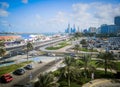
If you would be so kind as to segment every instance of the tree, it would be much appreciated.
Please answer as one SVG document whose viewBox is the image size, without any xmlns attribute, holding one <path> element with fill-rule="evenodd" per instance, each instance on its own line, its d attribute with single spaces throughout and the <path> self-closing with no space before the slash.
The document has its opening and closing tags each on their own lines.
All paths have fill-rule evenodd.
<svg viewBox="0 0 120 87">
<path fill-rule="evenodd" d="M 64 72 L 64 76 L 67 77 L 68 85 L 68 87 L 70 87 L 70 82 L 71 78 L 72 74 L 71 76 L 72 72 L 72 71 L 74 67 L 72 67 L 73 61 L 74 63 L 74 58 L 69 57 L 71 56 L 66 56 L 63 62 L 64 62 L 65 66 L 66 65 L 63 70 Z"/>
<path fill-rule="evenodd" d="M 73 49 L 74 49 L 77 54 L 80 48 L 80 45 L 76 44 Z"/>
<path fill-rule="evenodd" d="M 0 41 L 0 47 L 5 47 L 5 45 L 4 41 Z"/>
<path fill-rule="evenodd" d="M 45 74 L 40 74 L 38 78 L 38 81 L 35 85 L 35 87 L 58 87 L 60 85 L 54 81 L 54 75 L 50 73 L 43 73 Z"/>
<path fill-rule="evenodd" d="M 0 57 L 5 57 L 3 56 L 7 53 L 6 52 L 5 46 L 3 41 L 0 41 Z"/>
<path fill-rule="evenodd" d="M 6 54 L 6 50 L 4 48 L 0 48 L 0 56 L 2 57 Z"/>
<path fill-rule="evenodd" d="M 90 72 L 94 72 L 96 68 L 96 65 L 92 63 L 91 59 L 91 55 L 83 55 L 85 56 L 81 59 L 83 60 L 78 60 L 76 64 L 78 64 L 76 65 L 81 67 L 79 68 L 83 67 L 84 69 L 84 74 L 87 79 L 87 73 Z"/>
<path fill-rule="evenodd" d="M 32 43 L 28 42 L 27 45 L 27 61 L 28 59 L 28 52 L 32 50 L 33 50 L 33 46 Z"/>
<path fill-rule="evenodd" d="M 84 39 L 83 38 L 80 42 L 80 44 L 85 45 L 87 45 L 87 41 Z"/>
<path fill-rule="evenodd" d="M 99 53 L 98 57 L 102 60 L 99 60 L 95 63 L 99 66 L 104 66 L 105 76 L 107 73 L 107 69 L 113 70 L 111 69 L 116 69 L 116 63 L 112 60 L 115 60 L 113 54 L 109 52 L 105 52 L 107 53 Z"/>
<path fill-rule="evenodd" d="M 82 33 L 78 32 L 77 31 L 74 35 L 74 37 L 78 39 L 78 38 L 82 36 Z"/>
</svg>

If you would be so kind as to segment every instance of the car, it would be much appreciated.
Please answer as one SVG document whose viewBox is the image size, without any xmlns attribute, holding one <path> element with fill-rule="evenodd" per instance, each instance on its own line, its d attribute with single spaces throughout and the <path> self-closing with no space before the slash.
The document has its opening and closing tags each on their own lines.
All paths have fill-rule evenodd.
<svg viewBox="0 0 120 87">
<path fill-rule="evenodd" d="M 77 57 L 77 55 L 73 53 L 71 53 L 70 56 L 75 57 Z"/>
<path fill-rule="evenodd" d="M 12 81 L 13 79 L 13 77 L 9 74 L 6 74 L 2 75 L 0 79 L 2 80 L 0 81 L 7 83 Z"/>
<path fill-rule="evenodd" d="M 18 51 L 17 54 L 20 55 L 24 55 L 26 53 L 24 52 Z"/>
<path fill-rule="evenodd" d="M 30 70 L 34 68 L 33 67 L 32 65 L 26 65 L 25 68 L 26 69 Z"/>
<path fill-rule="evenodd" d="M 53 53 L 49 53 L 46 55 L 51 56 L 57 56 Z"/>
<path fill-rule="evenodd" d="M 25 70 L 21 68 L 14 71 L 14 73 L 18 75 L 23 75 L 25 72 Z"/>
</svg>

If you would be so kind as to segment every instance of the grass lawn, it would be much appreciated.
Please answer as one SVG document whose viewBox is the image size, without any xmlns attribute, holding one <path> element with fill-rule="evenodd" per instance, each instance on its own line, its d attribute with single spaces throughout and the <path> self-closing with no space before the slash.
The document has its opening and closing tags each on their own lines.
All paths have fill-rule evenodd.
<svg viewBox="0 0 120 87">
<path fill-rule="evenodd" d="M 46 48 L 48 50 L 56 50 L 64 47 L 70 44 L 67 43 L 67 41 L 65 41 L 60 43 L 55 46 L 51 46 Z"/>
<path fill-rule="evenodd" d="M 116 65 L 118 69 L 119 72 L 120 70 L 120 62 L 116 62 Z"/>
<path fill-rule="evenodd" d="M 91 64 L 94 65 L 96 65 L 96 68 L 104 68 L 104 65 L 98 66 L 96 64 L 97 61 L 95 60 L 91 60 Z M 116 62 L 117 70 L 120 71 L 120 62 Z M 78 60 L 83 60 L 81 59 L 80 59 Z"/>
<path fill-rule="evenodd" d="M 83 74 L 80 74 L 83 76 L 77 78 L 77 81 L 71 81 L 71 86 L 69 87 L 82 87 L 82 85 L 90 81 L 91 81 L 91 74 L 89 73 L 87 77 L 89 78 L 85 78 Z M 95 79 L 104 78 L 114 78 L 114 77 L 113 73 L 109 72 L 108 72 L 106 76 L 104 73 L 104 71 L 98 70 L 97 70 L 93 73 L 95 73 Z M 67 83 L 67 79 L 63 78 L 59 81 L 57 82 L 61 85 L 58 87 L 68 87 Z M 81 72 L 83 73 L 83 71 Z"/>
<path fill-rule="evenodd" d="M 97 50 L 93 49 L 94 50 L 85 48 L 80 48 L 80 51 L 91 52 L 99 52 Z"/>
<path fill-rule="evenodd" d="M 12 64 L 14 65 L 0 67 L 0 76 L 6 73 L 9 73 L 17 69 L 18 68 L 25 66 L 27 64 L 31 63 L 33 61 L 25 61 L 27 62 L 23 62 L 18 64 Z"/>
<path fill-rule="evenodd" d="M 61 85 L 58 87 L 68 87 L 67 83 L 68 82 L 64 80 L 59 82 L 57 82 Z M 78 83 L 71 81 L 71 83 L 70 87 L 81 87 L 83 86 Z"/>
</svg>

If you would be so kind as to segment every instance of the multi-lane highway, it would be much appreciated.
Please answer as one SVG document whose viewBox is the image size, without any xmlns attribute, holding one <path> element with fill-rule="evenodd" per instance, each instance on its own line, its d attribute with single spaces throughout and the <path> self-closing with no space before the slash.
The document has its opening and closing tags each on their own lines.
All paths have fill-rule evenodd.
<svg viewBox="0 0 120 87">
<path fill-rule="evenodd" d="M 15 56 L 19 55 L 20 52 L 21 54 L 26 52 L 23 52 L 23 50 L 26 46 L 26 44 L 22 45 L 24 44 L 21 45 L 11 46 L 6 47 L 6 49 L 8 52 L 9 53 L 5 56 L 3 56 L 5 57 L 0 59 L 0 60 L 9 58 Z M 60 37 L 55 39 L 42 42 L 38 41 L 34 42 L 33 45 L 35 50 L 39 49 L 41 47 L 51 44 L 56 43 L 67 39 L 70 37 Z M 22 51 L 22 52 L 21 53 L 21 51 Z"/>
<path fill-rule="evenodd" d="M 65 40 L 66 39 L 70 37 L 60 37 L 55 39 L 44 41 L 45 42 L 37 41 L 33 43 L 33 44 L 35 48 L 36 48 L 50 44 L 54 43 Z M 25 44 L 20 44 L 22 45 L 9 46 L 6 47 L 6 49 L 7 51 L 16 49 L 17 48 L 25 47 L 27 45 Z"/>
</svg>

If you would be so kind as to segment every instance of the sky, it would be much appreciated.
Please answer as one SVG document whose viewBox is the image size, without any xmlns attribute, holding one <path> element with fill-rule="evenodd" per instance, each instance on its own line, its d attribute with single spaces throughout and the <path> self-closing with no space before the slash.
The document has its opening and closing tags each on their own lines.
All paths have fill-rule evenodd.
<svg viewBox="0 0 120 87">
<path fill-rule="evenodd" d="M 107 24 L 110 25 L 114 24 L 114 17 L 116 16 L 120 16 L 120 0 L 0 0 L 0 32 L 16 32 L 35 33 L 54 32 L 64 32 L 65 30 L 68 26 L 69 23 L 72 28 L 75 23 L 75 27 L 81 29 L 87 29 L 90 27 L 99 27 L 103 24 Z"/>
</svg>

